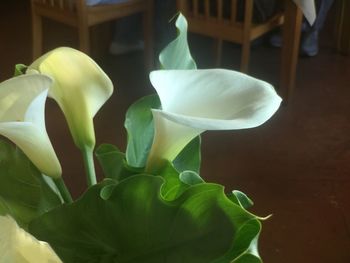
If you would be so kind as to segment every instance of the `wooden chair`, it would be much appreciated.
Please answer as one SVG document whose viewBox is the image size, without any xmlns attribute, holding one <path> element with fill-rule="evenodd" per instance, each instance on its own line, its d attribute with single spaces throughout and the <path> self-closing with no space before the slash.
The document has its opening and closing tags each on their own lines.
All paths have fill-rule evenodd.
<svg viewBox="0 0 350 263">
<path fill-rule="evenodd" d="M 253 23 L 253 0 L 244 0 L 244 17 L 242 22 L 237 19 L 237 0 L 226 0 L 229 5 L 230 10 L 224 7 L 224 0 L 177 0 L 177 9 L 186 16 L 189 26 L 188 31 L 212 37 L 216 39 L 216 64 L 220 64 L 222 48 L 222 41 L 224 40 L 243 45 L 242 46 L 241 65 L 240 70 L 247 73 L 250 53 L 250 42 L 277 27 L 283 23 L 283 16 L 281 12 L 277 14 L 264 23 L 258 24 Z M 229 15 L 224 15 L 224 12 L 228 13 Z M 201 6 L 200 1 L 204 2 Z"/>
<path fill-rule="evenodd" d="M 77 28 L 79 39 L 79 49 L 87 54 L 91 54 L 90 45 L 90 27 L 102 23 L 114 20 L 134 14 L 139 13 L 143 13 L 143 28 L 145 44 L 145 62 L 147 67 L 150 68 L 153 66 L 153 0 L 130 0 L 121 3 L 101 5 L 91 6 L 87 6 L 84 0 L 31 0 L 32 18 L 33 53 L 33 59 L 35 59 L 43 53 L 43 39 L 42 26 L 43 18 L 47 18 Z"/>
<path fill-rule="evenodd" d="M 337 17 L 336 26 L 336 47 L 338 51 L 342 54 L 347 55 L 349 55 L 350 51 L 350 18 L 349 14 L 350 10 L 350 1 L 346 0 L 340 0 L 336 2 L 336 19 Z"/>
</svg>

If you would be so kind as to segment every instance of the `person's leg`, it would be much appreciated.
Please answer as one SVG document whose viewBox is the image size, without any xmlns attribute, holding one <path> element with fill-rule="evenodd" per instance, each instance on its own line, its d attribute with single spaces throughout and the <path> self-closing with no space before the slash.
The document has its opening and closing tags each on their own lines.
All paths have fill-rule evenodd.
<svg viewBox="0 0 350 263">
<path fill-rule="evenodd" d="M 302 55 L 309 56 L 314 56 L 318 54 L 318 39 L 319 33 L 322 29 L 327 16 L 328 12 L 334 1 L 335 0 L 318 0 L 317 3 L 318 10 L 316 19 L 313 25 L 311 27 L 307 21 L 303 22 L 302 34 L 300 51 Z"/>
<path fill-rule="evenodd" d="M 141 18 L 139 14 L 126 17 L 117 20 L 114 25 L 114 31 L 113 38 L 112 42 L 110 46 L 110 53 L 115 55 L 124 54 L 133 51 L 138 50 L 142 50 L 144 46 L 141 35 Z"/>
<path fill-rule="evenodd" d="M 323 27 L 325 21 L 329 10 L 335 0 L 320 0 L 316 1 L 318 9 L 316 20 L 312 26 L 304 19 L 302 26 L 302 31 L 300 51 L 301 55 L 308 56 L 314 56 L 318 54 L 318 37 L 319 33 Z M 274 47 L 281 47 L 282 43 L 281 35 L 279 34 L 273 34 L 270 38 L 270 44 Z"/>
</svg>

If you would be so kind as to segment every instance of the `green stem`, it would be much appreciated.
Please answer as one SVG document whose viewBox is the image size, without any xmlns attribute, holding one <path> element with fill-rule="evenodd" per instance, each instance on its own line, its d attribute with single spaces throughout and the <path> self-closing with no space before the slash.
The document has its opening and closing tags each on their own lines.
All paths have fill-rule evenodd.
<svg viewBox="0 0 350 263">
<path fill-rule="evenodd" d="M 72 203 L 73 201 L 73 200 L 70 193 L 63 180 L 61 176 L 60 178 L 56 179 L 53 180 L 61 195 L 65 203 Z"/>
<path fill-rule="evenodd" d="M 82 150 L 82 151 L 84 162 L 84 164 L 87 176 L 87 183 L 89 187 L 96 184 L 97 183 L 95 171 L 93 155 L 93 149 L 87 148 L 86 148 Z"/>
</svg>

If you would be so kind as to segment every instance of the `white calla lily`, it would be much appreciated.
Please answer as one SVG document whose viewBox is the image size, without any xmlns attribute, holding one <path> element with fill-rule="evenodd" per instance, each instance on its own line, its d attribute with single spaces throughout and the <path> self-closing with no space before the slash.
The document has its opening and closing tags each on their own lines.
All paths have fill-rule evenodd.
<svg viewBox="0 0 350 263">
<path fill-rule="evenodd" d="M 28 68 L 28 72 L 38 71 L 41 73 L 46 74 L 53 78 L 54 82 L 52 87 L 49 91 L 49 97 L 52 97 L 59 105 L 65 116 L 75 143 L 80 149 L 89 148 L 93 148 L 95 144 L 95 136 L 93 122 L 93 117 L 112 94 L 113 90 L 113 85 L 110 79 L 96 63 L 87 55 L 77 50 L 66 47 L 61 47 L 51 51 L 34 61 Z"/>
<path fill-rule="evenodd" d="M 60 178 L 62 172 L 61 167 L 48 136 L 46 131 L 44 115 L 45 105 L 48 90 L 52 82 L 50 78 L 44 75 L 37 74 L 35 75 L 24 75 L 16 77 L 0 83 L 0 134 L 6 137 L 17 145 L 37 167 L 44 174 L 54 178 Z"/>
<path fill-rule="evenodd" d="M 280 106 L 281 99 L 270 84 L 238 72 L 221 69 L 211 69 L 207 70 L 160 70 L 151 72 L 150 79 L 160 98 L 162 110 L 152 110 L 155 123 L 155 134 L 147 165 L 147 171 L 155 169 L 163 159 L 172 161 L 191 140 L 206 130 L 231 130 L 251 128 L 261 125 L 271 117 Z"/>
<path fill-rule="evenodd" d="M 17 263 L 60 263 L 62 262 L 55 253 L 52 249 L 48 243 L 40 241 L 36 239 L 31 235 L 19 227 L 15 221 L 11 217 L 7 216 L 0 216 L 0 262 Z"/>
</svg>

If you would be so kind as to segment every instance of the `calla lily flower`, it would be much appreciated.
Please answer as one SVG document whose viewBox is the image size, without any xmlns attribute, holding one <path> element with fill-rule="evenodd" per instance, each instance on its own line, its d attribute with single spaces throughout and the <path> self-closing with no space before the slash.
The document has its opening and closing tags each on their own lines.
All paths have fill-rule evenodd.
<svg viewBox="0 0 350 263">
<path fill-rule="evenodd" d="M 16 77 L 0 83 L 0 134 L 6 137 L 17 145 L 37 167 L 43 173 L 48 176 L 55 178 L 59 178 L 62 172 L 61 167 L 48 136 L 46 130 L 45 125 L 44 112 L 47 93 L 52 81 L 49 77 L 39 74 L 34 75 L 24 75 Z"/>
<path fill-rule="evenodd" d="M 146 170 L 155 170 L 162 160 L 173 161 L 183 148 L 194 138 L 206 130 L 233 130 L 257 127 L 267 121 L 276 111 L 280 107 L 281 99 L 270 84 L 238 72 L 221 69 L 211 69 L 207 70 L 160 70 L 151 72 L 150 79 L 160 98 L 162 110 L 152 109 L 155 125 L 155 132 L 153 144 L 149 155 Z"/>
<path fill-rule="evenodd" d="M 113 91 L 113 85 L 110 79 L 94 61 L 84 53 L 74 49 L 66 47 L 61 47 L 51 51 L 34 61 L 28 68 L 28 72 L 38 71 L 41 73 L 46 74 L 53 78 L 54 82 L 49 91 L 49 97 L 53 98 L 58 103 L 64 114 L 68 124 L 75 143 L 80 149 L 93 148 L 95 144 L 95 136 L 93 122 L 93 118 L 101 107 L 111 95 Z"/>
<path fill-rule="evenodd" d="M 0 256 L 1 262 L 9 262 L 34 263 L 60 263 L 62 262 L 55 253 L 52 249 L 49 244 L 45 242 L 39 241 L 19 227 L 15 221 L 11 217 L 7 216 L 0 216 Z"/>
</svg>

